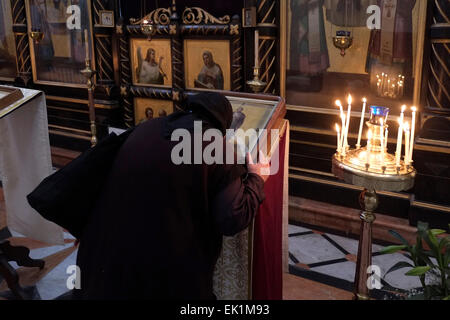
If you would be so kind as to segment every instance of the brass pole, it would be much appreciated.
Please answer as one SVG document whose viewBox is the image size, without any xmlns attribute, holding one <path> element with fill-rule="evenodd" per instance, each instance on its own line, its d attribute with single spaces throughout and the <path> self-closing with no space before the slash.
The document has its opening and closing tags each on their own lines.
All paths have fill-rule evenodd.
<svg viewBox="0 0 450 320">
<path fill-rule="evenodd" d="M 359 246 L 358 250 L 357 263 L 355 277 L 354 300 L 369 300 L 370 298 L 369 294 L 368 279 L 370 275 L 367 274 L 368 269 L 372 264 L 372 225 L 376 218 L 374 212 L 378 206 L 378 197 L 374 189 L 372 192 L 366 189 L 360 195 L 360 204 L 363 210 L 360 216 L 361 220 L 361 224 Z"/>
<path fill-rule="evenodd" d="M 95 84 L 94 86 L 93 78 L 96 72 L 91 68 L 91 60 L 86 58 L 85 62 L 87 67 L 83 70 L 81 72 L 86 79 L 87 80 L 88 98 L 89 116 L 91 133 L 92 137 L 91 138 L 91 146 L 94 147 L 97 143 L 97 136 L 95 118 L 95 109 L 94 94 L 94 90 Z"/>
</svg>

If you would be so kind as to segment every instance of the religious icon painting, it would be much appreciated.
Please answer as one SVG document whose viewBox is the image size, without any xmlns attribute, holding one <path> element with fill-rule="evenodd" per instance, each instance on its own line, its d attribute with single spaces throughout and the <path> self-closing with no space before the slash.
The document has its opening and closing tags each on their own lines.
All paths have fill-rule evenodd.
<svg viewBox="0 0 450 320">
<path fill-rule="evenodd" d="M 157 118 L 166 117 L 174 112 L 174 106 L 172 100 L 163 100 L 144 98 L 134 98 L 135 118 L 135 124 L 138 125 L 146 121 L 151 120 Z"/>
<path fill-rule="evenodd" d="M 233 111 L 233 119 L 230 128 L 234 130 L 235 134 L 228 140 L 236 145 L 245 152 L 241 153 L 244 155 L 248 152 L 253 152 L 258 141 L 250 141 L 246 135 L 249 130 L 255 129 L 260 141 L 262 132 L 261 130 L 266 129 L 277 107 L 277 103 L 272 101 L 265 101 L 249 99 L 245 99 L 236 97 L 227 97 L 232 105 Z"/>
<path fill-rule="evenodd" d="M 185 71 L 186 87 L 190 89 L 219 90 L 231 90 L 230 53 L 230 42 L 226 40 L 199 40 L 189 39 L 184 41 L 185 67 Z"/>
<path fill-rule="evenodd" d="M 352 93 L 354 100 L 361 102 L 364 97 L 373 105 L 386 106 L 419 105 L 421 72 L 423 61 L 424 36 L 426 27 L 427 0 L 320 0 L 316 1 L 302 0 L 290 0 L 282 3 L 282 9 L 286 14 L 285 28 L 287 37 L 282 40 L 287 49 L 286 76 L 281 81 L 286 93 L 286 101 L 290 105 L 329 109 L 335 109 L 334 102 L 341 93 Z"/>
<path fill-rule="evenodd" d="M 130 44 L 131 60 L 132 58 L 131 64 L 133 79 L 133 84 L 139 86 L 172 86 L 172 71 L 171 67 L 172 63 L 171 54 L 171 44 L 170 39 L 154 39 L 151 41 L 144 39 L 132 39 Z"/>
</svg>

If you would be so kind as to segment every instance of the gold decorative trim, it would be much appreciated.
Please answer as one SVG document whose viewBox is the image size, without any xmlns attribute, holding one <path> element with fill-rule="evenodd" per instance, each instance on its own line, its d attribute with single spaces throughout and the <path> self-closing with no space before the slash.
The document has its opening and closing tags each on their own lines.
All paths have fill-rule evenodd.
<svg viewBox="0 0 450 320">
<path fill-rule="evenodd" d="M 169 34 L 174 35 L 178 34 L 177 33 L 177 26 L 175 25 L 170 25 L 169 28 Z"/>
<path fill-rule="evenodd" d="M 73 103 L 82 104 L 88 104 L 88 100 L 71 98 L 54 96 L 50 95 L 47 95 L 46 98 L 47 101 L 51 100 L 52 101 L 57 101 Z M 102 104 L 95 103 L 95 108 L 100 109 L 106 109 L 108 110 L 114 109 L 118 108 L 113 106 Z"/>
<path fill-rule="evenodd" d="M 239 25 L 231 25 L 230 28 L 230 35 L 239 35 Z"/>
<path fill-rule="evenodd" d="M 435 210 L 445 212 L 450 214 L 450 207 L 439 205 L 429 203 L 418 201 L 413 201 L 412 204 L 412 206 L 418 207 Z"/>
<path fill-rule="evenodd" d="M 447 23 L 450 23 L 450 19 L 449 18 L 441 7 L 439 1 L 435 0 L 434 3 L 435 1 L 435 6 L 439 12 L 440 14 L 444 19 Z"/>
<path fill-rule="evenodd" d="M 217 18 L 212 15 L 205 10 L 201 8 L 197 7 L 193 7 L 191 8 L 186 8 L 182 15 L 182 20 L 183 24 L 191 25 L 192 24 L 198 25 L 201 24 L 218 24 L 222 25 L 229 24 L 231 20 L 230 16 L 227 15 L 221 18 Z"/>
<path fill-rule="evenodd" d="M 310 177 L 297 174 L 291 174 L 293 173 L 289 174 L 289 178 L 311 182 L 316 183 L 323 184 L 336 187 L 340 187 L 349 189 L 357 191 L 362 191 L 365 189 L 362 187 L 360 187 L 349 184 L 342 182 L 327 180 L 319 178 Z M 408 195 L 400 193 L 383 191 L 377 191 L 377 194 L 380 195 L 393 197 L 406 200 L 410 200 L 411 199 Z"/>
<path fill-rule="evenodd" d="M 130 19 L 130 23 L 133 25 L 140 25 L 145 20 L 149 21 L 153 24 L 159 25 L 163 25 L 165 26 L 170 24 L 170 18 L 172 14 L 171 8 L 160 8 L 151 12 L 147 15 L 141 19 L 137 19 L 133 18 Z"/>
<path fill-rule="evenodd" d="M 424 50 L 425 35 L 426 29 L 427 12 L 428 0 L 420 0 L 419 7 L 419 18 L 417 36 L 417 53 L 415 63 L 414 85 L 413 104 L 418 107 L 421 105 L 421 90 L 423 70 Z"/>
</svg>

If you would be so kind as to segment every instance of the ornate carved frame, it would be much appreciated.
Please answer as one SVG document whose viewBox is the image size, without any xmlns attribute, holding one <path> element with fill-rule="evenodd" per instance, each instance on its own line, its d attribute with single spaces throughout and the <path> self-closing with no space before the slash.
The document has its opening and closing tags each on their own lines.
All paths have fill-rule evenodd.
<svg viewBox="0 0 450 320">
<path fill-rule="evenodd" d="M 228 16 L 217 18 L 200 8 L 195 7 L 185 9 L 180 18 L 177 12 L 176 5 L 169 8 L 160 8 L 153 11 L 141 19 L 130 19 L 130 25 L 118 24 L 116 30 L 119 40 L 120 88 L 124 109 L 124 121 L 127 127 L 133 127 L 135 122 L 134 105 L 134 98 L 141 97 L 174 101 L 174 109 L 182 109 L 180 104 L 186 90 L 184 75 L 184 39 L 192 38 L 203 39 L 225 39 L 230 41 L 231 73 L 231 91 L 243 91 L 243 61 L 241 51 L 241 24 L 238 16 L 232 18 Z M 141 23 L 144 19 L 153 22 L 156 26 L 156 33 L 154 38 L 171 39 L 172 67 L 172 88 L 134 86 L 132 80 L 131 57 L 130 47 L 131 39 L 146 37 L 141 30 Z"/>
</svg>

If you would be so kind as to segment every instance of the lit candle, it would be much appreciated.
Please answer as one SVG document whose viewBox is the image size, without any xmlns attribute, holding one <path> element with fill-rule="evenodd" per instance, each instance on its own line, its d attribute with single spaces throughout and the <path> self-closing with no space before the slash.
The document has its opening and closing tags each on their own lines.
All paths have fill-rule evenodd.
<svg viewBox="0 0 450 320">
<path fill-rule="evenodd" d="M 364 122 L 365 118 L 365 112 L 367 100 L 366 98 L 363 98 L 363 107 L 361 117 L 359 132 L 358 137 L 357 146 L 355 146 L 359 149 L 361 146 L 361 142 L 363 127 Z"/>
<path fill-rule="evenodd" d="M 366 154 L 366 163 L 369 164 L 370 164 L 371 145 L 372 136 L 372 132 L 369 128 L 368 135 L 367 149 Z"/>
<path fill-rule="evenodd" d="M 385 152 L 384 145 L 385 147 L 384 138 L 384 119 L 380 119 L 381 130 L 380 134 L 380 138 L 381 156 L 381 163 L 383 167 L 384 165 L 385 156 Z"/>
<path fill-rule="evenodd" d="M 90 59 L 89 50 L 88 32 L 88 30 L 87 29 L 84 30 L 85 42 L 86 58 L 85 58 L 86 60 Z"/>
<path fill-rule="evenodd" d="M 255 67 L 258 68 L 259 68 L 259 30 L 256 29 L 255 32 Z"/>
<path fill-rule="evenodd" d="M 346 122 L 346 126 L 344 144 L 344 149 L 345 149 L 349 146 L 348 142 L 348 138 L 349 126 L 351 118 L 351 111 L 352 97 L 350 94 L 348 97 L 348 108 Z"/>
<path fill-rule="evenodd" d="M 397 142 L 396 155 L 396 165 L 399 166 L 400 166 L 401 159 L 402 145 L 403 139 L 402 141 L 403 133 L 403 129 L 404 113 L 406 109 L 406 108 L 405 104 L 402 108 L 401 115 L 398 121 L 399 125 Z"/>
<path fill-rule="evenodd" d="M 409 148 L 410 142 L 410 126 L 408 122 L 407 121 L 404 125 L 405 137 L 405 164 L 408 165 L 409 165 L 409 156 L 410 152 Z"/>
<path fill-rule="evenodd" d="M 342 152 L 344 142 L 343 142 L 344 137 L 345 121 L 345 114 L 344 114 L 342 105 L 340 100 L 336 100 L 336 107 L 337 105 L 340 109 L 340 115 L 342 128 L 340 144 L 341 152 Z"/>
<path fill-rule="evenodd" d="M 335 125 L 335 126 L 337 133 L 337 151 L 340 155 L 341 151 L 341 144 L 340 146 L 341 141 L 340 128 L 338 124 Z"/>
<path fill-rule="evenodd" d="M 389 131 L 388 133 L 388 128 L 386 128 L 385 131 L 385 148 L 387 151 L 388 143 L 388 137 Z"/>
<path fill-rule="evenodd" d="M 343 112 L 341 115 L 342 128 L 340 145 L 341 149 L 341 152 L 345 157 L 346 153 L 346 147 L 344 138 L 345 134 L 346 118 L 345 114 Z"/>
<path fill-rule="evenodd" d="M 416 122 L 416 114 L 417 110 L 416 106 L 411 108 L 412 112 L 412 123 L 411 134 L 411 138 L 409 150 L 409 156 L 408 163 L 409 165 L 412 161 L 414 145 L 415 130 Z"/>
</svg>

